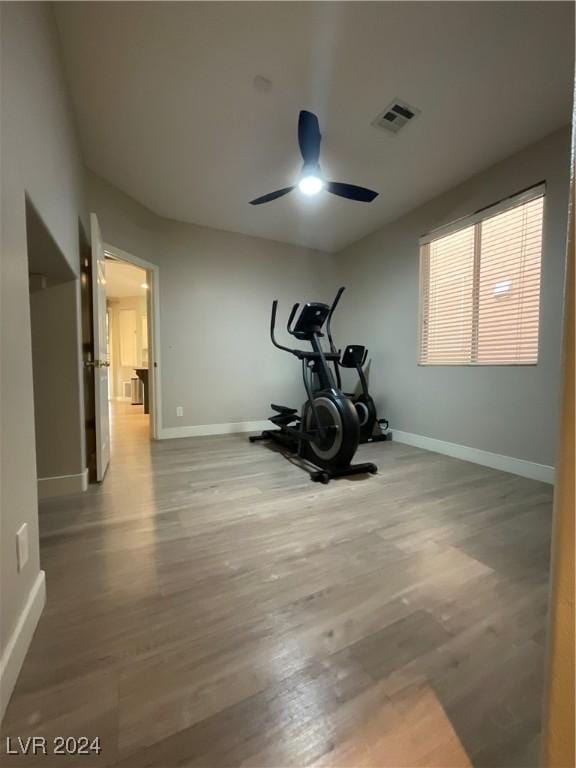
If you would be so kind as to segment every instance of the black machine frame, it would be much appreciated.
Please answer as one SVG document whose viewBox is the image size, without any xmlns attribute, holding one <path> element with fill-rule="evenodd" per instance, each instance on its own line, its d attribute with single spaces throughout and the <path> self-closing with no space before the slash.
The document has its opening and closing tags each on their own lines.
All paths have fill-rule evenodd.
<svg viewBox="0 0 576 768">
<path fill-rule="evenodd" d="M 271 440 L 298 456 L 314 481 L 326 483 L 333 478 L 344 476 L 378 472 L 376 465 L 370 462 L 355 464 L 351 463 L 360 439 L 360 429 L 357 413 L 350 401 L 340 390 L 329 364 L 333 363 L 336 373 L 338 368 L 339 353 L 332 348 L 330 352 L 324 351 L 320 340 L 323 336 L 322 328 L 336 306 L 319 303 L 309 303 L 304 305 L 297 321 L 293 325 L 300 303 L 293 304 L 286 327 L 288 333 L 301 340 L 310 342 L 312 349 L 308 350 L 288 347 L 278 342 L 275 331 L 278 307 L 278 300 L 273 300 L 270 325 L 270 337 L 274 346 L 297 357 L 302 362 L 302 372 L 307 398 L 300 415 L 295 408 L 272 404 L 275 414 L 269 418 L 279 429 L 265 430 L 259 435 L 250 436 L 250 441 Z M 316 383 L 312 387 L 312 377 Z"/>
<path fill-rule="evenodd" d="M 327 318 L 326 325 L 327 334 L 332 355 L 336 352 L 337 358 L 334 363 L 335 372 L 338 388 L 342 390 L 342 384 L 340 368 L 355 369 L 360 383 L 360 392 L 345 392 L 357 409 L 360 421 L 360 443 L 385 441 L 390 438 L 386 432 L 389 426 L 388 420 L 384 418 L 378 418 L 377 411 L 373 398 L 370 394 L 367 380 L 363 369 L 368 356 L 368 349 L 361 345 L 347 345 L 342 353 L 337 349 L 332 336 L 331 321 L 335 310 L 346 287 L 341 287 L 338 291 Z"/>
</svg>

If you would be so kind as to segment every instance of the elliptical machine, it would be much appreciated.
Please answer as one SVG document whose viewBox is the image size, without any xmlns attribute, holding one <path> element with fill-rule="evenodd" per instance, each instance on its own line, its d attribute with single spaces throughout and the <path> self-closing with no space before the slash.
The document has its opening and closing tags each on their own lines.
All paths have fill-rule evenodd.
<svg viewBox="0 0 576 768">
<path fill-rule="evenodd" d="M 294 326 L 292 324 L 300 305 L 294 304 L 287 323 L 287 332 L 299 340 L 310 342 L 312 350 L 293 349 L 280 344 L 275 338 L 275 331 L 278 303 L 276 299 L 272 305 L 270 336 L 274 346 L 295 356 L 301 361 L 303 377 L 307 398 L 300 415 L 295 408 L 272 404 L 275 414 L 269 419 L 279 429 L 265 430 L 259 435 L 250 436 L 250 441 L 272 440 L 297 455 L 304 465 L 311 465 L 310 476 L 313 481 L 327 483 L 333 478 L 364 473 L 378 473 L 374 463 L 351 464 L 359 443 L 360 427 L 357 410 L 349 399 L 339 390 L 327 361 L 333 362 L 337 371 L 338 351 L 324 352 L 320 340 L 323 336 L 322 327 L 334 308 L 322 303 L 309 303 L 304 305 Z M 316 383 L 314 391 L 311 382 L 313 377 Z"/>
<path fill-rule="evenodd" d="M 389 426 L 389 420 L 378 418 L 375 403 L 369 392 L 368 385 L 363 369 L 369 352 L 366 347 L 359 345 L 348 345 L 341 357 L 335 346 L 331 332 L 331 320 L 334 312 L 346 287 L 341 287 L 338 292 L 329 312 L 326 325 L 328 338 L 332 353 L 338 353 L 338 357 L 334 364 L 338 389 L 342 388 L 340 368 L 355 369 L 359 378 L 360 392 L 344 393 L 351 401 L 356 409 L 358 415 L 360 428 L 360 443 L 385 441 L 389 438 L 386 432 Z"/>
</svg>

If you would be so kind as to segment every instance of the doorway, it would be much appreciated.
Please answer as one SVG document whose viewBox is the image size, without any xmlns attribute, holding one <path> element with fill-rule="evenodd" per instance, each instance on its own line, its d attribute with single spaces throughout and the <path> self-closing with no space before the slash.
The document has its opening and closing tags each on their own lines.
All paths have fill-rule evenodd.
<svg viewBox="0 0 576 768">
<path fill-rule="evenodd" d="M 125 431 L 132 429 L 141 432 L 144 428 L 152 440 L 156 438 L 159 430 L 158 419 L 157 353 L 156 335 L 157 329 L 157 308 L 158 268 L 116 248 L 106 245 L 104 249 L 105 260 L 106 324 L 108 346 L 109 374 L 108 395 L 113 428 Z"/>
<path fill-rule="evenodd" d="M 140 431 L 148 426 L 150 411 L 148 305 L 147 295 L 149 288 L 147 272 L 142 268 L 110 255 L 106 254 L 105 264 L 106 328 L 109 364 L 108 395 L 112 424 L 117 430 L 121 422 L 123 431 Z"/>
</svg>

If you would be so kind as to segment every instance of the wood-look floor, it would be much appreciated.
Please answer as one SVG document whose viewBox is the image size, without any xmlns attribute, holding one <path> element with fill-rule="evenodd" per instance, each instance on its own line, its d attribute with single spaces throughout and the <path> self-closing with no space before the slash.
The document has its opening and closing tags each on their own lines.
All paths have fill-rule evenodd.
<svg viewBox="0 0 576 768">
<path fill-rule="evenodd" d="M 56 764 L 170 768 L 174 766 L 321 766 L 387 768 L 423 766 L 537 766 L 538 760 L 551 512 L 550 486 L 399 444 L 385 443 L 361 447 L 359 460 L 374 460 L 381 470 L 377 476 L 340 480 L 321 487 L 274 451 L 236 435 L 148 443 L 146 418 L 127 405 L 115 412 L 112 463 L 104 484 L 82 495 L 43 502 L 40 510 L 42 567 L 46 570 L 48 600 L 3 724 L 3 736 L 100 736 L 103 752 L 97 757 L 2 757 L 2 765 Z"/>
</svg>

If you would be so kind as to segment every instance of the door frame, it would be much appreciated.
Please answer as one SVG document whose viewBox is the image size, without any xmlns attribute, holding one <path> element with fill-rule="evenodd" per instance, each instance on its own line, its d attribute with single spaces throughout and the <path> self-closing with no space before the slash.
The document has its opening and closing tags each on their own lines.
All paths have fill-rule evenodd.
<svg viewBox="0 0 576 768">
<path fill-rule="evenodd" d="M 109 367 L 109 355 L 106 324 L 107 316 L 106 312 L 107 300 L 105 285 L 105 252 L 99 222 L 96 214 L 91 211 L 90 216 L 91 248 L 92 254 L 92 283 L 94 350 L 95 357 L 92 365 L 95 387 L 96 425 L 96 482 L 103 482 L 110 462 L 111 448 L 110 417 L 108 393 Z"/>
<path fill-rule="evenodd" d="M 151 439 L 158 440 L 161 433 L 162 421 L 161 367 L 160 362 L 161 353 L 160 338 L 160 310 L 159 269 L 158 265 L 154 264 L 121 249 L 104 242 L 103 245 L 105 254 L 129 263 L 146 271 L 148 288 L 147 295 L 147 313 L 149 344 L 148 356 L 149 376 L 149 391 L 150 413 L 149 426 Z"/>
<path fill-rule="evenodd" d="M 82 223 L 79 223 L 79 245 L 80 263 L 79 286 L 80 316 L 79 329 L 81 349 L 82 381 L 82 407 L 84 422 L 85 462 L 88 472 L 88 483 L 96 483 L 97 470 L 96 463 L 96 425 L 94 372 L 91 366 L 94 360 L 93 290 L 92 271 L 92 255 L 90 239 L 87 235 Z"/>
</svg>

